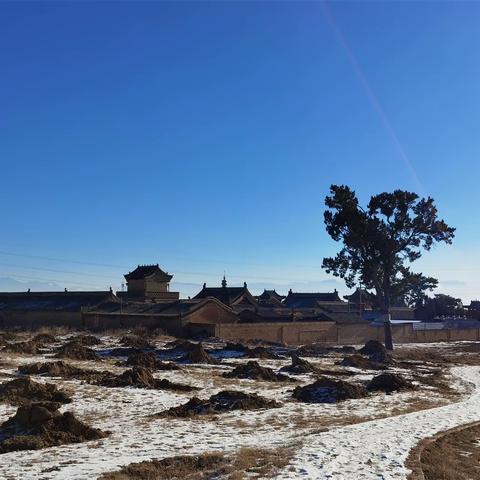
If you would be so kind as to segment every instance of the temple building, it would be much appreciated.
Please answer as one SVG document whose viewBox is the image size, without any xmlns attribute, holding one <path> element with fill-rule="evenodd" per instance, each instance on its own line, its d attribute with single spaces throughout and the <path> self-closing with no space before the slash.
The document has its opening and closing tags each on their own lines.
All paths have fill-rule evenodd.
<svg viewBox="0 0 480 480">
<path fill-rule="evenodd" d="M 225 276 L 224 276 L 220 287 L 207 287 L 205 282 L 202 289 L 193 299 L 201 299 L 209 297 L 215 298 L 224 304 L 232 308 L 236 311 L 255 308 L 257 304 L 257 300 L 249 291 L 246 283 L 244 283 L 243 287 L 228 287 Z"/>
<path fill-rule="evenodd" d="M 286 307 L 296 309 L 310 309 L 318 307 L 320 305 L 328 304 L 334 306 L 339 306 L 343 309 L 347 302 L 342 301 L 337 291 L 325 293 L 300 293 L 294 292 L 290 289 L 287 296 L 283 302 Z"/>
<path fill-rule="evenodd" d="M 117 292 L 118 296 L 127 300 L 145 302 L 171 302 L 179 299 L 179 292 L 170 292 L 170 282 L 173 276 L 162 270 L 157 263 L 153 265 L 138 265 L 136 269 L 123 276 L 127 283 L 127 292 Z"/>
<path fill-rule="evenodd" d="M 0 328 L 19 326 L 27 328 L 37 328 L 43 326 L 59 326 L 82 327 L 82 314 L 85 309 L 93 307 L 105 302 L 114 302 L 119 301 L 111 290 L 103 291 L 65 291 L 21 292 L 0 292 Z"/>
</svg>

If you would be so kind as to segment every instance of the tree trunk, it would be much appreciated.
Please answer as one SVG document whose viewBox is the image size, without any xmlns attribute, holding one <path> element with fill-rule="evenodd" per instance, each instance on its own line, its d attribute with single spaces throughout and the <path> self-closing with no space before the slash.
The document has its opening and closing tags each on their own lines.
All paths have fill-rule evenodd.
<svg viewBox="0 0 480 480">
<path fill-rule="evenodd" d="M 393 350 L 392 325 L 390 319 L 390 313 L 386 313 L 385 318 L 384 325 L 385 347 L 388 350 Z"/>
<path fill-rule="evenodd" d="M 390 309 L 390 297 L 388 293 L 385 296 L 384 306 L 385 308 L 384 315 L 385 313 L 384 324 L 385 348 L 388 350 L 393 350 L 393 342 L 392 329 Z"/>
</svg>

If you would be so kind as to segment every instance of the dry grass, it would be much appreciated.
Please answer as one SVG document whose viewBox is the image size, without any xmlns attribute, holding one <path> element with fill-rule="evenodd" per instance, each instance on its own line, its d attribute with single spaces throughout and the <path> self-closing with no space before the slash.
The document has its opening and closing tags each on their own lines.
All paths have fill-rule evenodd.
<svg viewBox="0 0 480 480">
<path fill-rule="evenodd" d="M 474 480 L 480 478 L 480 422 L 469 425 L 452 429 L 420 442 L 410 453 L 406 466 L 412 470 L 407 480 Z"/>
<path fill-rule="evenodd" d="M 404 347 L 396 349 L 393 353 L 395 360 L 406 363 L 404 366 L 419 364 L 433 364 L 438 366 L 459 365 L 480 365 L 480 356 L 476 354 L 480 353 L 480 342 L 476 343 L 470 343 L 446 344 L 441 347 L 436 346 L 432 347 Z"/>
<path fill-rule="evenodd" d="M 242 448 L 232 455 L 228 455 L 220 452 L 206 453 L 199 455 L 191 455 L 170 457 L 160 460 L 155 460 L 131 464 L 124 467 L 120 471 L 107 473 L 101 476 L 99 480 L 203 480 L 215 478 L 221 478 L 227 480 L 239 480 L 261 478 L 272 478 L 280 470 L 288 465 L 294 454 L 294 447 L 285 447 L 277 449 Z"/>
</svg>

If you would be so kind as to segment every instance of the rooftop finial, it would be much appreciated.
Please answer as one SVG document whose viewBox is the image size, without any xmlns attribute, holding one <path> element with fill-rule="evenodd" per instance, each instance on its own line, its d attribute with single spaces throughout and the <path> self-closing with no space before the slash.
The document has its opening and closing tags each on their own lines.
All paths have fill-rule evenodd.
<svg viewBox="0 0 480 480">
<path fill-rule="evenodd" d="M 223 279 L 221 283 L 222 287 L 225 288 L 227 287 L 227 283 L 225 275 L 225 273 L 224 271 Z"/>
</svg>

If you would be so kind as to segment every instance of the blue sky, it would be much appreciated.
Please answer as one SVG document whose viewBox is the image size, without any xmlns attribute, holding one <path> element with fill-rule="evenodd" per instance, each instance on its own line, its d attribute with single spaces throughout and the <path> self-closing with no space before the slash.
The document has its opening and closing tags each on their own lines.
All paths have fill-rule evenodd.
<svg viewBox="0 0 480 480">
<path fill-rule="evenodd" d="M 480 174 L 480 3 L 471 2 L 138 2 L 5 2 L 0 2 L 0 157 L 2 164 L 0 262 L 0 288 L 102 288 L 120 285 L 124 271 L 141 263 L 158 263 L 175 275 L 176 285 L 184 295 L 193 294 L 202 283 L 217 284 L 225 269 L 231 284 L 249 283 L 255 292 L 265 287 L 302 290 L 344 290 L 343 283 L 329 279 L 320 269 L 321 259 L 338 248 L 326 235 L 323 225 L 323 200 L 331 183 L 350 184 L 364 201 L 372 194 L 397 188 L 408 189 L 435 197 L 441 216 L 458 229 L 454 246 L 437 248 L 416 264 L 416 269 L 440 278 L 440 290 L 468 299 L 480 297 L 477 197 Z"/>
</svg>

